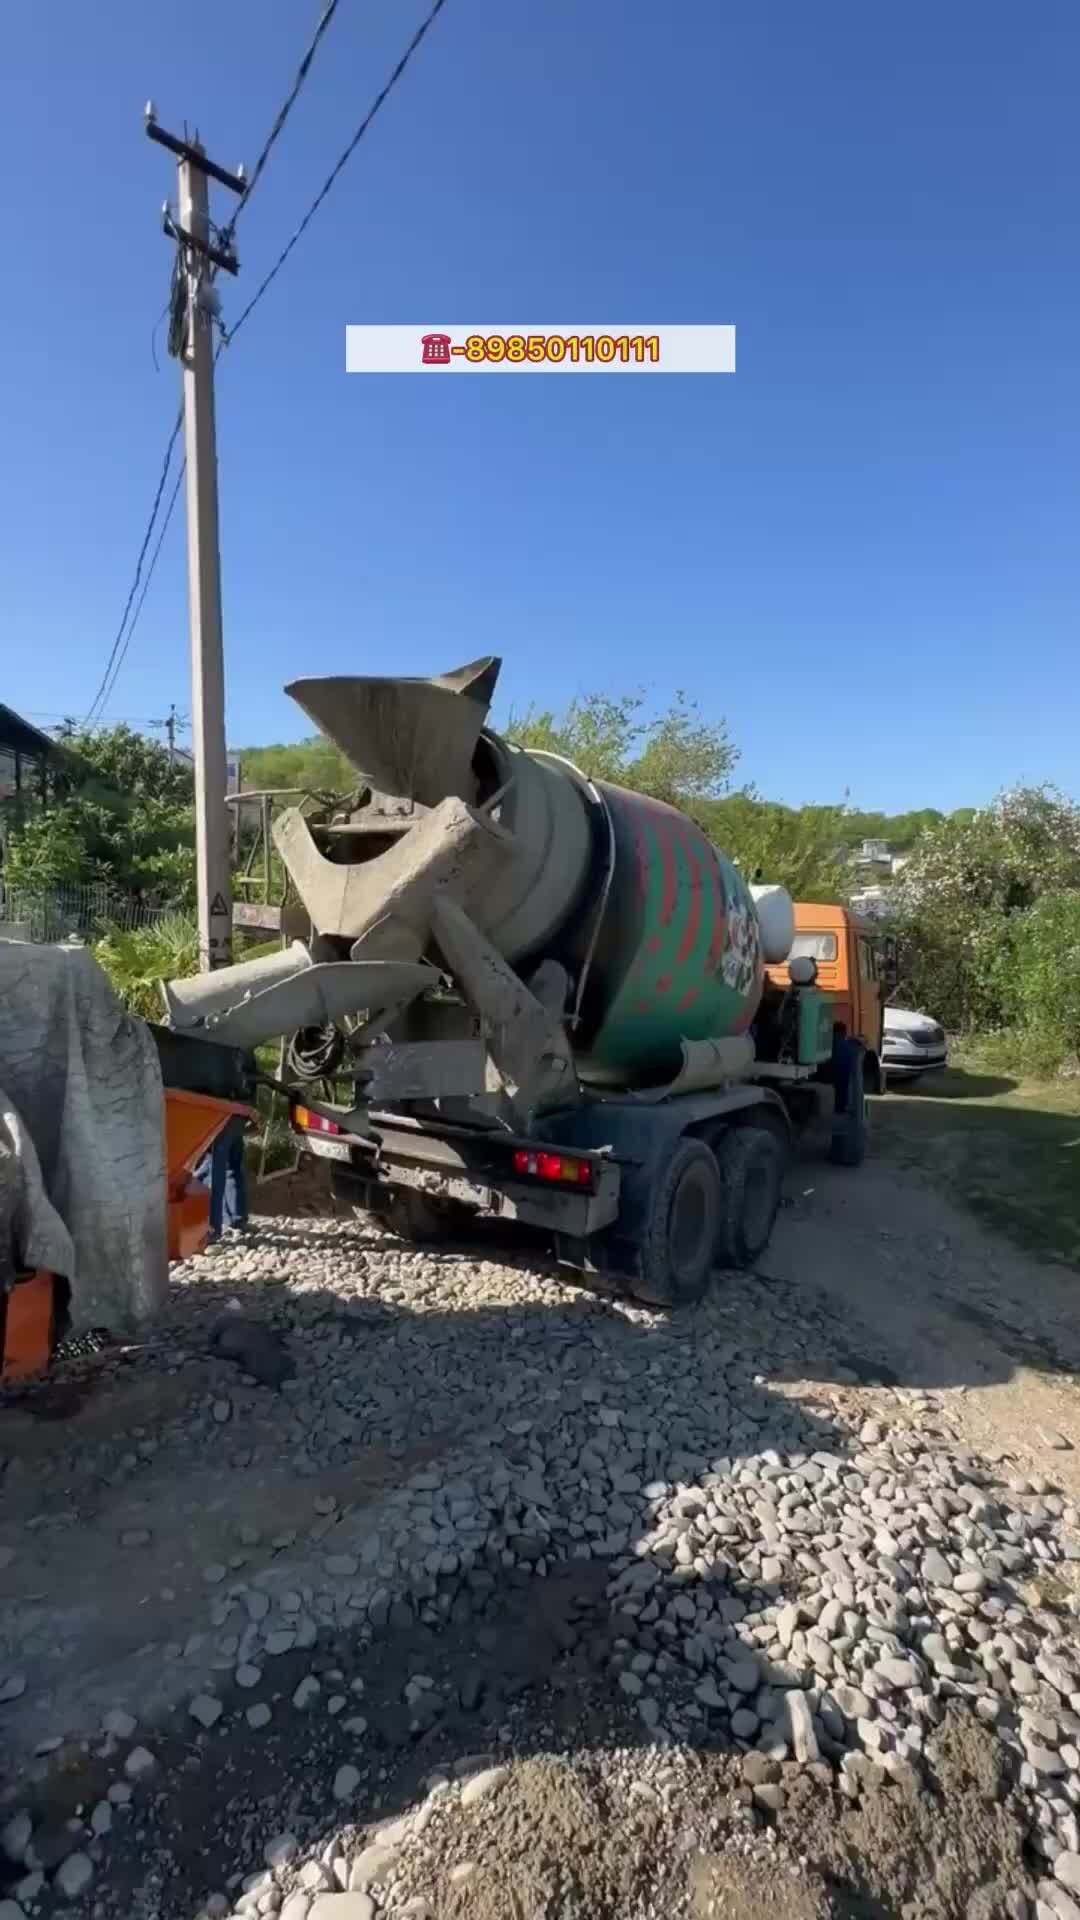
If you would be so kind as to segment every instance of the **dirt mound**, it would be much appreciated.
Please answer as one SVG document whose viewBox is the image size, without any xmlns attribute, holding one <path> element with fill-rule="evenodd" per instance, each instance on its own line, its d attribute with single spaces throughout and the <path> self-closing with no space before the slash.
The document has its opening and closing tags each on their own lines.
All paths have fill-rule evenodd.
<svg viewBox="0 0 1080 1920">
<path fill-rule="evenodd" d="M 1022 1857 L 1026 1824 L 1022 1806 L 1007 1773 L 1001 1743 L 963 1707 L 953 1707 L 927 1750 L 932 1784 L 921 1791 L 880 1774 L 881 1784 L 838 1818 L 835 1797 L 817 1790 L 806 1778 L 795 1783 L 780 1824 L 830 1886 L 833 1913 L 845 1920 L 997 1920 L 1003 1912 L 1003 1890 L 1029 1884 Z"/>
<path fill-rule="evenodd" d="M 776 1864 L 727 1854 L 703 1856 L 690 1866 L 690 1920 L 828 1920 L 834 1910 L 821 1886 L 811 1884 L 799 1871 L 778 1872 Z"/>
<path fill-rule="evenodd" d="M 656 1913 L 714 1920 L 1000 1920 L 1003 1889 L 1025 1885 L 1023 1811 L 1001 1763 L 1001 1745 L 964 1709 L 950 1710 L 928 1753 L 933 1784 L 921 1790 L 880 1772 L 856 1806 L 847 1806 L 808 1776 L 792 1774 L 776 1829 L 739 1828 L 728 1771 L 718 1757 L 670 1756 L 671 1779 L 659 1771 L 655 1788 L 640 1781 L 629 1790 L 617 1755 L 595 1756 L 588 1764 L 545 1756 L 521 1762 L 466 1836 L 458 1831 L 454 1867 L 446 1857 L 434 1878 L 437 1920 L 641 1920 Z"/>
<path fill-rule="evenodd" d="M 634 1858 L 646 1839 L 630 1845 L 620 1823 L 613 1823 L 609 1797 L 599 1776 L 544 1755 L 522 1763 L 497 1799 L 496 1817 L 484 1823 L 469 1850 L 476 1863 L 466 1879 L 447 1888 L 437 1908 L 439 1920 L 532 1920 L 535 1915 L 568 1916 L 590 1911 L 599 1916 L 632 1911 L 638 1877 Z"/>
<path fill-rule="evenodd" d="M 828 1920 L 829 1906 L 776 1833 L 763 1832 L 734 1789 L 738 1772 L 727 1756 L 657 1749 L 576 1752 L 573 1758 L 545 1754 L 513 1763 L 504 1784 L 481 1809 L 452 1815 L 435 1838 L 422 1876 L 438 1920 L 652 1920 L 661 1913 L 669 1920 L 709 1920 L 713 1914 L 740 1920 Z"/>
<path fill-rule="evenodd" d="M 438 1907 L 438 1920 L 538 1920 L 539 1914 L 561 1920 L 588 1913 L 599 1919 L 642 1911 L 642 1896 L 668 1880 L 672 1870 L 661 1843 L 662 1809 L 644 1803 L 630 1827 L 616 1817 L 600 1764 L 572 1764 L 546 1755 L 517 1765 L 488 1817 L 468 1839 L 473 1871 L 456 1885 L 451 1873 Z"/>
</svg>

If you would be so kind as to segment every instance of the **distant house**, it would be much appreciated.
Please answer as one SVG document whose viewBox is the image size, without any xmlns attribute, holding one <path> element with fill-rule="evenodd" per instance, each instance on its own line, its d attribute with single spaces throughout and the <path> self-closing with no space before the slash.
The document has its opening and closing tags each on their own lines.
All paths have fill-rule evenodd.
<svg viewBox="0 0 1080 1920">
<path fill-rule="evenodd" d="M 885 840 L 874 838 L 865 838 L 859 847 L 853 850 L 850 856 L 851 864 L 861 871 L 891 873 L 893 856 L 891 849 Z"/>
<path fill-rule="evenodd" d="M 846 855 L 847 862 L 861 885 L 872 887 L 877 883 L 899 873 L 907 863 L 911 856 L 894 853 L 888 842 L 878 838 L 866 838 Z"/>
<path fill-rule="evenodd" d="M 886 919 L 892 905 L 892 897 L 886 889 L 879 885 L 861 889 L 850 894 L 849 903 L 854 911 L 869 920 Z"/>
<path fill-rule="evenodd" d="M 895 854 L 887 841 L 869 837 L 846 855 L 852 886 L 849 901 L 854 910 L 869 919 L 884 919 L 896 908 L 897 896 L 890 882 L 896 880 L 910 861 L 910 854 Z"/>
</svg>

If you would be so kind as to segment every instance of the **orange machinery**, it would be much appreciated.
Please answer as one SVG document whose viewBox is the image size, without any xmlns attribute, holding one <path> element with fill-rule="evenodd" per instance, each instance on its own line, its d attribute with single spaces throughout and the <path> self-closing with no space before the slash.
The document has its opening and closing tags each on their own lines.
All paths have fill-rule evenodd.
<svg viewBox="0 0 1080 1920">
<path fill-rule="evenodd" d="M 167 1206 L 167 1244 L 169 1261 L 186 1259 L 206 1246 L 209 1230 L 209 1190 L 193 1178 L 193 1171 L 232 1115 L 253 1116 L 253 1107 L 245 1101 L 168 1084 L 164 1090 L 164 1142 Z M 0 1294 L 0 1382 L 30 1378 L 46 1369 L 60 1331 L 67 1282 L 41 1270 L 18 1273 L 13 1288 Z M 233 1090 L 238 1092 L 244 1083 L 238 1057 L 230 1049 L 214 1048 L 210 1057 L 215 1070 L 231 1056 Z M 158 1039 L 163 1062 L 177 1059 L 173 1035 Z M 216 1070 L 211 1077 L 220 1084 L 223 1076 Z M 154 1037 L 165 1036 L 164 1029 L 157 1029 Z"/>
<path fill-rule="evenodd" d="M 817 965 L 816 986 L 833 997 L 835 1023 L 864 1046 L 867 1092 L 884 1092 L 882 1057 L 884 1003 L 895 984 L 895 940 L 845 905 L 798 902 L 794 903 L 795 938 L 788 958 L 812 957 Z M 787 961 L 766 968 L 774 984 L 785 988 L 790 982 Z"/>
<path fill-rule="evenodd" d="M 193 1178 L 193 1170 L 208 1151 L 229 1118 L 236 1114 L 251 1117 L 253 1110 L 248 1104 L 175 1088 L 165 1088 L 165 1141 L 168 1256 L 170 1261 L 187 1259 L 206 1245 L 209 1229 L 209 1189 Z"/>
</svg>

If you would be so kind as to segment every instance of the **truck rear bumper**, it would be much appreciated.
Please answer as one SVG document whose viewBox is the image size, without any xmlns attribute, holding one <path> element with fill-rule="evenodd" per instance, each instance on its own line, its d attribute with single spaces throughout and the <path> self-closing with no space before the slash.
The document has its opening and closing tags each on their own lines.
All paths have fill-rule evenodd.
<svg viewBox="0 0 1080 1920">
<path fill-rule="evenodd" d="M 365 1138 L 346 1132 L 329 1134 L 293 1124 L 305 1148 L 334 1166 L 336 1184 L 356 1189 L 357 1203 L 377 1208 L 380 1198 L 399 1188 L 413 1188 L 432 1199 L 462 1205 L 482 1217 L 515 1221 L 574 1239 L 586 1239 L 613 1223 L 619 1211 L 620 1169 L 609 1157 L 516 1138 L 504 1133 L 475 1133 L 460 1128 L 441 1133 L 402 1124 L 401 1117 L 369 1114 L 370 1136 Z M 560 1168 L 552 1176 L 516 1174 L 514 1156 Z M 585 1168 L 588 1182 L 578 1177 Z"/>
<path fill-rule="evenodd" d="M 334 1178 L 337 1191 L 351 1190 L 356 1203 L 377 1212 L 381 1198 L 408 1186 L 434 1200 L 460 1205 L 480 1219 L 496 1219 L 551 1231 L 574 1240 L 586 1239 L 609 1223 L 594 1197 L 508 1184 L 496 1187 L 456 1176 L 426 1176 L 412 1168 L 385 1167 L 375 1179 L 368 1170 L 336 1164 Z"/>
</svg>

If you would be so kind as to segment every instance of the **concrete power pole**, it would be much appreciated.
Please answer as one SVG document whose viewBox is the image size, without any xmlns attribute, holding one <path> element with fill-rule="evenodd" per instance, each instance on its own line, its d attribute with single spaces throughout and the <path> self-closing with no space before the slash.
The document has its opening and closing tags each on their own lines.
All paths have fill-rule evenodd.
<svg viewBox="0 0 1080 1920">
<path fill-rule="evenodd" d="M 213 318 L 218 304 L 211 267 L 237 272 L 235 253 L 212 243 L 208 199 L 210 177 L 242 195 L 246 181 L 209 161 L 198 141 L 177 138 L 157 126 L 152 103 L 146 110 L 146 133 L 178 156 L 179 214 L 175 221 L 166 206 L 163 225 L 179 249 L 170 308 L 170 347 L 181 359 L 186 467 L 187 542 L 199 945 L 203 970 L 228 964 L 231 957 L 232 921 L 229 830 L 225 797 L 227 780 L 216 439 L 215 431 Z"/>
<path fill-rule="evenodd" d="M 163 731 L 166 739 L 170 764 L 175 766 L 177 733 L 188 725 L 186 717 L 179 714 L 175 702 L 171 702 L 167 716 L 160 720 L 151 720 L 148 724 L 156 730 Z"/>
</svg>

